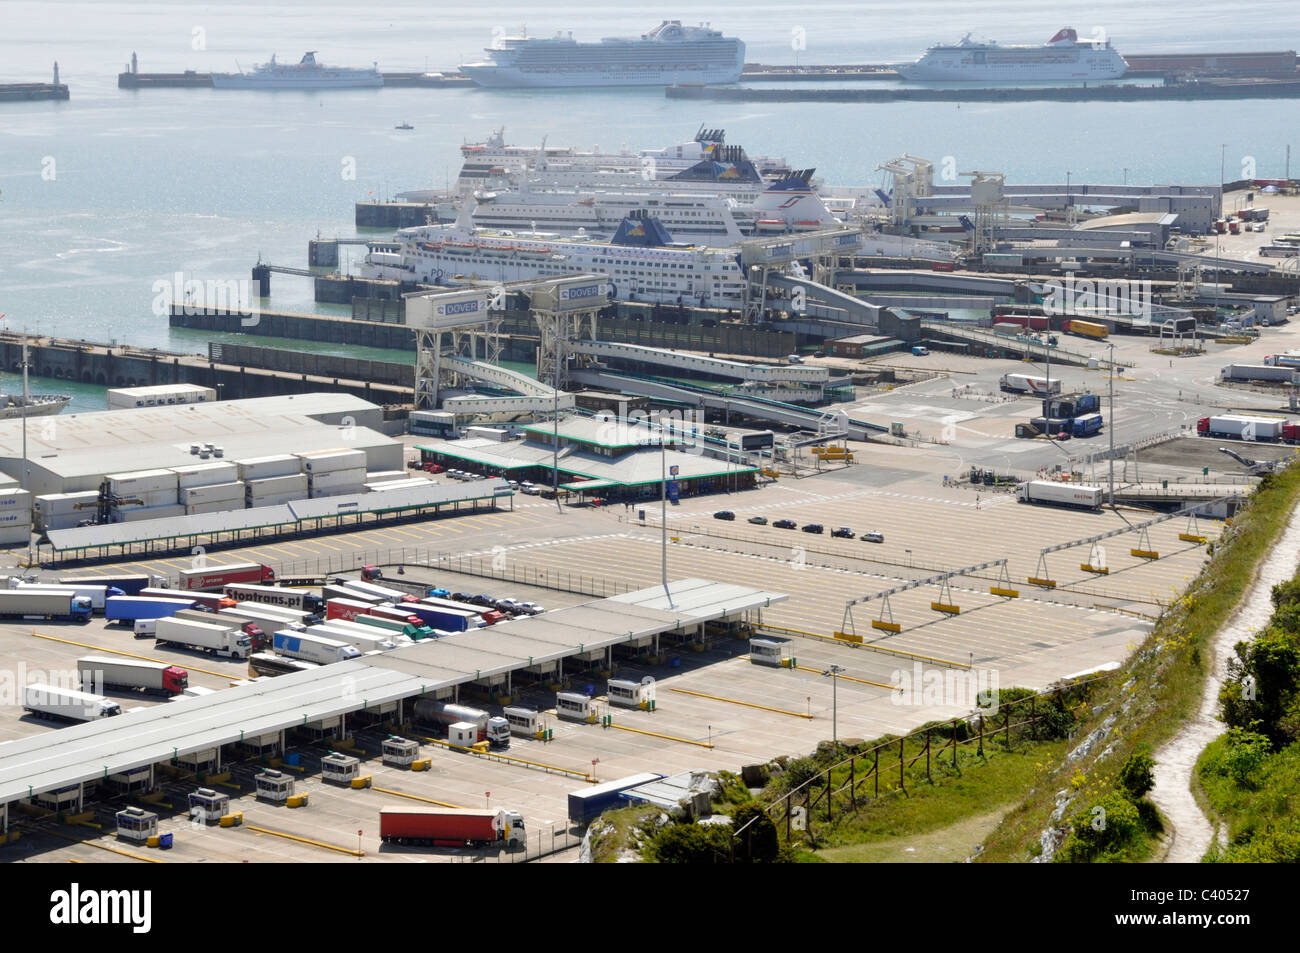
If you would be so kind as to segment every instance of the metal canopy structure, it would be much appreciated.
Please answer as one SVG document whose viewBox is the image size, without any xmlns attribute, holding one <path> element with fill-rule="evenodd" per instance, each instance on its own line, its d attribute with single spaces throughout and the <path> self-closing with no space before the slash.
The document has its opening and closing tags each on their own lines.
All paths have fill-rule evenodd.
<svg viewBox="0 0 1300 953">
<path fill-rule="evenodd" d="M 933 610 L 952 615 L 959 614 L 959 608 L 951 602 L 949 581 L 954 577 L 971 574 L 988 568 L 999 567 L 1001 571 L 999 585 L 990 590 L 995 595 L 1010 595 L 1012 591 L 1003 585 L 1006 575 L 1007 559 L 998 559 L 933 575 L 906 583 L 869 595 L 862 596 L 846 601 L 840 632 L 856 637 L 852 613 L 852 607 L 879 599 L 882 603 L 880 620 L 873 621 L 873 627 L 896 633 L 902 628 L 893 622 L 889 602 L 890 596 L 925 586 L 935 585 L 939 587 L 939 599 L 931 604 Z M 883 619 L 888 614 L 889 620 Z"/>
<path fill-rule="evenodd" d="M 0 746 L 0 805 L 215 748 L 410 699 L 494 675 L 507 674 L 542 662 L 562 659 L 729 616 L 736 616 L 787 599 L 787 595 L 689 577 L 670 584 L 675 609 L 669 611 L 662 587 L 643 590 L 418 644 L 377 655 L 256 681 L 174 705 L 162 705 L 94 722 L 42 733 Z"/>
<path fill-rule="evenodd" d="M 372 517 L 412 514 L 462 503 L 511 498 L 514 491 L 500 478 L 467 483 L 443 484 L 378 491 L 369 493 L 301 500 L 274 506 L 233 510 L 221 513 L 204 514 L 49 531 L 46 536 L 56 555 L 102 553 L 116 546 L 125 551 L 138 544 L 150 549 L 167 549 L 179 545 L 192 545 L 199 540 L 225 541 L 249 534 L 261 536 L 303 532 L 306 528 L 319 529 L 330 519 L 337 524 Z"/>
</svg>

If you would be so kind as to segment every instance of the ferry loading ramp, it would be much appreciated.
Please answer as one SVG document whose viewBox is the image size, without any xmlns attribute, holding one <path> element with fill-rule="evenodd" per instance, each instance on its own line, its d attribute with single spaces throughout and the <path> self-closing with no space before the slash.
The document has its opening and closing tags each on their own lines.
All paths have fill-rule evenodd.
<svg viewBox="0 0 1300 953">
<path fill-rule="evenodd" d="M 430 694 L 493 675 L 508 674 L 545 661 L 557 660 L 757 611 L 788 598 L 785 594 L 689 577 L 659 586 L 496 625 L 491 630 L 462 633 L 383 653 L 232 687 L 179 705 L 164 705 L 28 737 L 0 746 L 0 804 L 17 801 L 187 755 Z"/>
</svg>

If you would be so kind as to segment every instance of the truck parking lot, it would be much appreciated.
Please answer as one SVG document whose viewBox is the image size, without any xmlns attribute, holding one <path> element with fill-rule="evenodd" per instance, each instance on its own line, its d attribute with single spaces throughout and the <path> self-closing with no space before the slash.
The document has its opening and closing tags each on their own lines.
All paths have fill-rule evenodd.
<svg viewBox="0 0 1300 953">
<path fill-rule="evenodd" d="M 922 705 L 890 689 L 916 668 L 992 674 L 1002 686 L 1034 686 L 1123 659 L 1205 560 L 1205 545 L 1223 529 L 1219 520 L 1178 517 L 1103 541 L 1040 555 L 1044 549 L 1137 525 L 1155 514 L 1132 507 L 1112 510 L 1021 504 L 1015 487 L 976 486 L 958 478 L 977 465 L 1026 479 L 1055 477 L 1057 465 L 1104 485 L 1109 467 L 1086 456 L 1109 446 L 1108 435 L 1059 443 L 1014 439 L 1013 428 L 1042 400 L 1003 394 L 997 383 L 1005 373 L 1042 373 L 1019 362 L 984 360 L 934 352 L 926 356 L 890 355 L 890 361 L 944 368 L 949 375 L 880 393 L 859 392 L 854 412 L 875 421 L 904 421 L 906 436 L 875 444 L 849 444 L 856 462 L 799 479 L 786 477 L 754 490 L 682 499 L 661 528 L 658 506 L 566 507 L 534 497 L 518 497 L 513 509 L 209 552 L 209 563 L 269 565 L 278 577 L 358 575 L 362 566 L 380 563 L 386 584 L 414 585 L 540 603 L 549 611 L 659 583 L 663 536 L 667 537 L 667 578 L 705 578 L 786 593 L 790 599 L 762 611 L 767 635 L 791 639 L 795 668 L 753 665 L 744 639 L 717 637 L 696 645 L 666 642 L 658 657 L 623 657 L 612 672 L 601 665 L 569 670 L 566 690 L 592 693 L 611 726 L 556 718 L 554 686 L 517 682 L 509 704 L 537 708 L 553 740 L 515 736 L 506 751 L 479 756 L 432 743 L 434 727 L 403 726 L 431 767 L 418 772 L 381 763 L 382 729 L 358 729 L 353 749 L 371 786 L 355 789 L 320 780 L 320 758 L 340 745 L 299 742 L 300 765 L 282 767 L 309 796 L 307 807 L 291 808 L 254 799 L 251 778 L 262 765 L 237 762 L 223 790 L 244 819 L 241 827 L 190 826 L 181 797 L 198 783 L 166 779 L 162 828 L 176 832 L 168 853 L 116 840 L 111 832 L 31 820 L 22 841 L 3 848 L 6 859 L 120 861 L 132 858 L 59 838 L 74 837 L 154 860 L 347 861 L 402 860 L 497 859 L 494 850 L 384 844 L 380 842 L 379 809 L 394 805 L 519 810 L 532 849 L 565 846 L 567 795 L 588 784 L 642 772 L 726 769 L 810 750 L 831 733 L 832 691 L 822 671 L 840 665 L 835 713 L 838 736 L 870 738 L 970 710 L 962 697 Z M 1196 420 L 1213 413 L 1270 413 L 1266 398 L 1217 386 L 1219 368 L 1230 362 L 1255 364 L 1298 336 L 1289 328 L 1268 330 L 1260 341 L 1178 360 L 1148 353 L 1145 339 L 1116 339 L 1116 358 L 1134 363 L 1109 381 L 1104 371 L 1054 367 L 1070 390 L 1097 392 L 1118 446 L 1171 433 L 1182 435 L 1115 461 L 1118 486 L 1155 479 L 1210 487 L 1250 482 L 1239 464 L 1194 435 Z M 189 685 L 219 690 L 248 677 L 248 662 L 155 643 L 95 614 L 87 624 L 49 620 L 0 620 L 0 648 L 16 674 L 76 672 L 78 658 L 109 653 L 185 668 Z M 655 710 L 607 706 L 605 677 L 655 680 Z M 158 574 L 173 577 L 192 568 L 184 557 L 68 569 L 60 575 Z M 6 697 L 0 711 L 0 742 L 61 729 L 21 713 L 21 703 Z M 846 609 L 845 602 L 941 573 L 999 560 L 1007 563 L 949 578 L 946 592 L 936 582 Z M 106 688 L 123 709 L 188 701 Z M 852 537 L 783 531 L 770 525 L 779 519 L 853 530 Z M 461 702 L 501 714 L 501 699 L 462 697 Z M 1115 415 L 1106 406 L 1106 387 L 1115 386 Z M 1017 591 L 1015 598 L 989 593 L 995 587 Z M 897 632 L 872 626 L 890 619 Z"/>
</svg>

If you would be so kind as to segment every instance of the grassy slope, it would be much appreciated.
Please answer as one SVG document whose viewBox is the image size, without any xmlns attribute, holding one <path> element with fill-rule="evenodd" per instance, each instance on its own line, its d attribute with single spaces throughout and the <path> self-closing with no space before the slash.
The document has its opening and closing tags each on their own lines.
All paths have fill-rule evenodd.
<svg viewBox="0 0 1300 953">
<path fill-rule="evenodd" d="M 1057 790 L 1071 788 L 1077 793 L 1066 814 L 1071 814 L 1115 788 L 1114 777 L 1127 757 L 1142 745 L 1153 751 L 1176 733 L 1198 704 L 1207 667 L 1202 650 L 1229 617 L 1249 585 L 1260 561 L 1280 535 L 1300 494 L 1300 467 L 1292 467 L 1263 482 L 1216 547 L 1215 552 L 1193 584 L 1165 611 L 1156 627 L 1134 655 L 1101 689 L 1093 703 L 1102 709 L 1078 729 L 1077 740 L 1096 727 L 1108 713 L 1127 707 L 1120 715 L 1105 742 L 1096 746 L 1090 756 L 1071 766 L 1059 765 L 1009 813 L 986 843 L 982 861 L 1024 861 L 1038 853 L 1040 832 L 1047 826 Z M 1128 859 L 1141 860 L 1150 855 L 1154 845 L 1148 842 Z M 1097 758 L 1108 746 L 1114 746 L 1105 759 Z"/>
</svg>

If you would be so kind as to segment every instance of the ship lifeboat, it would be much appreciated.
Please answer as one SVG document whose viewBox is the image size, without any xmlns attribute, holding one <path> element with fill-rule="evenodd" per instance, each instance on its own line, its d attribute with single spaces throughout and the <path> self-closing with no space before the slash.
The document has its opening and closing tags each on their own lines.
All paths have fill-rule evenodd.
<svg viewBox="0 0 1300 953">
<path fill-rule="evenodd" d="M 784 220 L 776 219 L 767 219 L 763 220 L 758 220 L 755 225 L 756 229 L 761 232 L 780 232 L 785 230 L 786 224 Z"/>
</svg>

